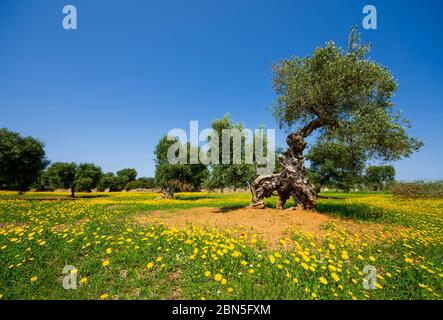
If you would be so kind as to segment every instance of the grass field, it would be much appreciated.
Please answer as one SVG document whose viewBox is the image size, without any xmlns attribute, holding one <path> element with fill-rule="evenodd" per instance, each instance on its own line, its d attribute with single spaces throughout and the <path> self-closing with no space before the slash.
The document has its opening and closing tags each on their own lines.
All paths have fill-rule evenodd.
<svg viewBox="0 0 443 320">
<path fill-rule="evenodd" d="M 146 193 L 79 194 L 75 201 L 60 193 L 27 193 L 19 196 L 16 192 L 0 192 L 0 299 L 442 299 L 443 292 L 443 200 L 406 200 L 386 194 L 357 193 L 345 194 L 322 194 L 330 199 L 320 199 L 317 206 L 318 213 L 287 210 L 281 213 L 271 209 L 260 215 L 255 227 L 253 213 L 240 211 L 250 202 L 250 194 L 178 193 L 173 200 L 161 200 L 158 194 Z M 376 289 L 368 290 L 363 287 L 364 269 L 366 265 L 375 266 L 377 273 Z M 71 272 L 77 276 L 77 290 L 63 289 L 63 268 L 67 265 L 76 266 Z M 194 220 L 206 208 L 214 208 L 209 217 L 212 225 L 185 223 L 195 209 Z M 305 220 L 288 228 L 292 215 L 299 215 Z M 243 225 L 235 225 L 236 212 L 242 212 Z M 267 222 L 273 228 L 272 239 L 266 237 Z M 175 214 L 184 222 L 178 227 L 173 225 Z M 225 223 L 222 228 L 215 228 L 219 216 Z M 315 225 L 309 224 L 310 215 L 317 220 Z M 275 206 L 276 199 L 268 199 L 269 206 Z M 273 214 L 283 219 L 274 220 Z"/>
</svg>

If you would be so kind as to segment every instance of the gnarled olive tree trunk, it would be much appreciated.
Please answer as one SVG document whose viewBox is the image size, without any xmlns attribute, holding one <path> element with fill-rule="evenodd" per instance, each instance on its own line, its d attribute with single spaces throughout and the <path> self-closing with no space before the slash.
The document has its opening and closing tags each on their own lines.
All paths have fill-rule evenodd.
<svg viewBox="0 0 443 320">
<path fill-rule="evenodd" d="M 282 209 L 288 199 L 292 196 L 297 206 L 301 205 L 306 209 L 314 209 L 317 195 L 313 186 L 309 183 L 305 166 L 303 152 L 307 144 L 304 139 L 317 128 L 321 127 L 323 123 L 318 119 L 311 122 L 299 131 L 288 135 L 286 141 L 289 147 L 286 151 L 278 157 L 284 168 L 282 173 L 260 176 L 251 184 L 252 200 L 250 207 L 260 209 L 265 207 L 264 198 L 269 197 L 276 191 L 280 199 L 277 204 L 277 209 Z"/>
</svg>

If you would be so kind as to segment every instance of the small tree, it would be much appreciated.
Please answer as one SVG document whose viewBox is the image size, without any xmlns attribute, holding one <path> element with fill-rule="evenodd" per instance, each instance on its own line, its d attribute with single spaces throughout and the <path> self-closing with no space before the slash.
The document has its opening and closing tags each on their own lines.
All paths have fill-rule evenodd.
<svg viewBox="0 0 443 320">
<path fill-rule="evenodd" d="M 101 168 L 91 163 L 82 163 L 76 167 L 75 186 L 76 190 L 80 192 L 90 192 L 98 186 L 100 180 L 103 173 L 102 172 Z"/>
<path fill-rule="evenodd" d="M 22 191 L 27 191 L 32 184 L 37 183 L 42 171 L 47 166 L 48 162 L 45 156 L 44 145 L 42 142 L 31 137 L 23 137 L 18 133 L 12 132 L 4 128 L 0 130 L 0 189 L 6 189 Z"/>
<path fill-rule="evenodd" d="M 386 189 L 393 183 L 395 182 L 395 168 L 391 165 L 387 165 L 383 166 L 370 166 L 366 169 L 365 180 L 366 185 L 373 191 L 378 191 Z"/>
<path fill-rule="evenodd" d="M 126 179 L 127 181 L 128 182 L 135 181 L 138 173 L 137 173 L 136 169 L 130 168 L 127 168 L 117 171 L 117 177 L 121 177 Z"/>
<path fill-rule="evenodd" d="M 109 172 L 104 174 L 103 174 L 97 187 L 99 191 L 104 191 L 107 189 L 109 189 L 109 191 L 116 191 L 116 178 L 114 174 L 115 173 Z"/>
<path fill-rule="evenodd" d="M 77 166 L 75 163 L 70 163 L 56 162 L 49 167 L 45 173 L 45 175 L 49 181 L 51 186 L 54 188 L 71 189 L 71 197 L 75 197 L 75 182 Z"/>
<path fill-rule="evenodd" d="M 285 168 L 282 173 L 258 177 L 252 185 L 252 200 L 251 207 L 258 208 L 266 207 L 263 198 L 271 196 L 276 190 L 280 198 L 277 207 L 281 208 L 291 196 L 306 208 L 315 208 L 316 194 L 313 186 L 309 183 L 305 166 L 303 152 L 307 145 L 305 139 L 318 129 L 320 139 L 331 140 L 346 144 L 364 153 L 368 159 L 380 159 L 384 161 L 396 160 L 410 155 L 422 146 L 422 142 L 409 137 L 406 130 L 409 124 L 398 113 L 394 112 L 392 98 L 397 89 L 397 83 L 388 69 L 367 58 L 370 47 L 361 43 L 357 28 L 353 27 L 349 37 L 348 51 L 344 51 L 332 42 L 327 43 L 325 47 L 315 49 L 313 55 L 303 58 L 297 57 L 287 60 L 283 60 L 274 66 L 274 88 L 277 94 L 277 100 L 271 109 L 280 126 L 291 130 L 296 127 L 295 132 L 289 134 L 286 141 L 289 147 L 279 158 Z"/>
<path fill-rule="evenodd" d="M 365 165 L 365 158 L 364 154 L 343 143 L 325 141 L 315 144 L 309 151 L 306 158 L 310 161 L 309 176 L 312 183 L 320 188 L 325 187 L 334 188 L 349 192 L 352 188 L 361 183 L 363 170 Z"/>
<path fill-rule="evenodd" d="M 130 182 L 126 184 L 125 189 L 127 191 L 133 190 L 136 189 L 148 189 L 153 188 L 155 187 L 155 183 L 154 178 L 150 178 L 142 177 L 138 179 Z"/>
<path fill-rule="evenodd" d="M 113 188 L 114 191 L 120 191 L 124 189 L 127 184 L 135 180 L 137 176 L 137 171 L 131 168 L 128 168 L 117 171 Z"/>
<path fill-rule="evenodd" d="M 35 189 L 38 191 L 52 191 L 55 189 L 54 188 L 51 184 L 50 177 L 48 174 L 47 170 L 43 171 L 37 181 L 30 187 Z"/>
<path fill-rule="evenodd" d="M 74 197 L 76 191 L 90 192 L 93 188 L 97 187 L 102 175 L 102 171 L 100 167 L 90 163 L 84 163 L 77 165 L 74 163 L 70 163 L 56 162 L 49 167 L 44 174 L 46 179 L 48 180 L 52 188 L 71 189 L 71 197 Z"/>
</svg>

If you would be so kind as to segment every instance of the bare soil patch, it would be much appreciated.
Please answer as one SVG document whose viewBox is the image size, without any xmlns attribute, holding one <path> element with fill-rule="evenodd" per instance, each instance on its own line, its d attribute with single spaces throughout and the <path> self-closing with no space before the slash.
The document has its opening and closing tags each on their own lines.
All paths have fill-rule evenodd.
<svg viewBox="0 0 443 320">
<path fill-rule="evenodd" d="M 276 243 L 279 239 L 290 236 L 293 231 L 309 232 L 321 239 L 330 231 L 329 225 L 333 223 L 337 225 L 340 229 L 345 230 L 351 234 L 373 232 L 384 230 L 387 228 L 392 229 L 393 235 L 397 233 L 398 227 L 383 225 L 371 222 L 359 222 L 348 219 L 330 216 L 326 214 L 313 211 L 303 210 L 278 210 L 270 208 L 262 209 L 253 209 L 245 208 L 229 211 L 218 208 L 204 207 L 185 210 L 171 211 L 154 211 L 146 213 L 142 213 L 137 216 L 137 221 L 144 224 L 149 224 L 162 223 L 169 227 L 173 227 L 182 228 L 190 225 L 197 226 L 204 228 L 215 228 L 219 230 L 234 229 L 240 229 L 250 233 L 254 233 L 260 236 L 266 241 Z"/>
</svg>

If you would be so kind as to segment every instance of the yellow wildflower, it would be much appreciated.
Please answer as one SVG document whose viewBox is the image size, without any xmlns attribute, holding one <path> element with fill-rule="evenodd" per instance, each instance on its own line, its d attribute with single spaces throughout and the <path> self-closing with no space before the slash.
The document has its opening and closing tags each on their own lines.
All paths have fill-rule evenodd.
<svg viewBox="0 0 443 320">
<path fill-rule="evenodd" d="M 109 294 L 105 293 L 106 294 L 102 294 L 100 297 L 101 300 L 104 300 L 108 298 L 109 296 Z"/>
</svg>

